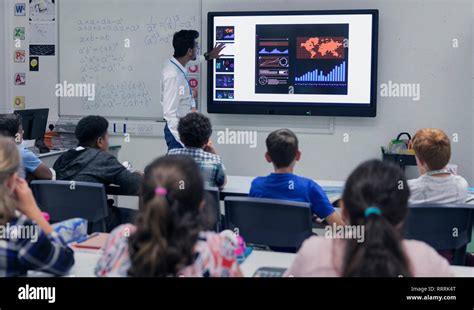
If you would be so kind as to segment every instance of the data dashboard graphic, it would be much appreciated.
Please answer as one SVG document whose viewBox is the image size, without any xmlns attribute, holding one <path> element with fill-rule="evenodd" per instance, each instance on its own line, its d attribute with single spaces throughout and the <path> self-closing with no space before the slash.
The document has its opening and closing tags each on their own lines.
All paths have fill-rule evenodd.
<svg viewBox="0 0 474 310">
<path fill-rule="evenodd" d="M 216 87 L 221 88 L 233 88 L 234 86 L 234 75 L 221 74 L 216 76 Z"/>
<path fill-rule="evenodd" d="M 234 27 L 230 26 L 225 26 L 227 27 L 217 27 L 216 30 L 216 40 L 224 40 L 222 41 L 230 40 L 234 40 L 235 38 Z"/>
<path fill-rule="evenodd" d="M 345 61 L 341 65 L 337 66 L 328 74 L 323 74 L 323 72 L 316 69 L 301 76 L 295 78 L 295 82 L 345 82 L 346 78 L 345 77 Z"/>
<path fill-rule="evenodd" d="M 344 59 L 344 47 L 346 40 L 342 37 L 299 37 L 296 39 L 297 55 L 297 59 Z"/>
<path fill-rule="evenodd" d="M 349 29 L 348 24 L 296 24 L 274 25 L 260 25 L 256 24 L 256 67 L 255 92 L 263 94 L 268 93 L 322 94 L 347 94 L 348 76 L 348 60 L 349 48 L 347 43 L 349 38 Z"/>
<path fill-rule="evenodd" d="M 221 58 L 216 60 L 216 72 L 234 72 L 234 59 L 230 58 Z"/>
</svg>

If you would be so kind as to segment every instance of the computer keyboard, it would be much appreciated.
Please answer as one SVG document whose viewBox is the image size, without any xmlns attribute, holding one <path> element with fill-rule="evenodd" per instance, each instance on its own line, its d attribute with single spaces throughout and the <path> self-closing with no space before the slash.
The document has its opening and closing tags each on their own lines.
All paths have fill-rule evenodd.
<svg viewBox="0 0 474 310">
<path fill-rule="evenodd" d="M 284 273 L 286 270 L 285 268 L 267 267 L 261 267 L 254 273 L 253 277 L 282 277 Z"/>
</svg>

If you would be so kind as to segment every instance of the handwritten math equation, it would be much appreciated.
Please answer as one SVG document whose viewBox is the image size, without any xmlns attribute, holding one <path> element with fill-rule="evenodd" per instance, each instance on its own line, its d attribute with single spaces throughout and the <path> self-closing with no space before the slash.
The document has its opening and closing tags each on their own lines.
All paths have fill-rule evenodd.
<svg viewBox="0 0 474 310">
<path fill-rule="evenodd" d="M 164 17 L 150 16 L 139 22 L 130 22 L 123 18 L 78 19 L 74 21 L 77 35 L 73 38 L 80 44 L 75 52 L 77 56 L 79 73 L 81 82 L 94 82 L 97 86 L 96 101 L 82 100 L 83 109 L 88 110 L 101 109 L 112 110 L 116 108 L 145 108 L 152 105 L 152 97 L 150 93 L 157 85 L 148 85 L 146 80 L 131 79 L 130 74 L 141 69 L 136 67 L 141 60 L 136 48 L 145 49 L 166 45 L 171 46 L 173 34 L 181 29 L 192 29 L 197 26 L 198 19 L 194 16 L 171 15 Z M 133 40 L 135 49 L 127 48 L 123 43 L 127 40 Z"/>
</svg>

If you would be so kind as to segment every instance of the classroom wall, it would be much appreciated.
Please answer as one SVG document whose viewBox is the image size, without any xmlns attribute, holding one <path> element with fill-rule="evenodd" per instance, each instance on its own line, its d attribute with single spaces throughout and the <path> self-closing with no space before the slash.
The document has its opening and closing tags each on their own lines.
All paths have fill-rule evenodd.
<svg viewBox="0 0 474 310">
<path fill-rule="evenodd" d="M 5 113 L 7 108 L 6 104 L 7 98 L 7 85 L 6 81 L 7 73 L 6 60 L 7 62 L 6 55 L 6 49 L 7 47 L 5 43 L 6 32 L 8 28 L 7 25 L 6 12 L 7 2 L 1 2 L 0 5 L 0 113 Z"/>
<path fill-rule="evenodd" d="M 5 40 L 0 41 L 5 42 L 5 56 L 1 58 L 6 60 L 6 68 L 7 70 L 6 83 L 1 83 L 8 86 L 9 90 L 6 95 L 6 107 L 7 111 L 11 112 L 13 108 L 13 103 L 15 96 L 25 96 L 25 109 L 49 108 L 49 122 L 52 123 L 56 122 L 58 118 L 58 99 L 55 95 L 55 86 L 58 82 L 58 64 L 57 41 L 57 31 L 58 3 L 56 3 L 56 52 L 54 56 L 39 56 L 39 72 L 33 72 L 29 71 L 29 45 L 31 38 L 29 15 L 29 5 L 28 1 L 9 0 L 2 0 L 2 4 L 5 8 L 6 34 Z M 13 63 L 15 49 L 17 49 L 14 44 L 14 27 L 25 27 L 25 40 L 21 40 L 21 49 L 26 51 L 26 59 L 25 63 Z M 26 85 L 22 86 L 15 86 L 13 81 L 15 72 L 22 72 L 26 73 Z M 26 10 L 26 16 L 13 16 L 14 8 L 16 3 L 27 3 Z"/>
<path fill-rule="evenodd" d="M 452 143 L 453 150 L 452 162 L 458 164 L 460 173 L 473 183 L 473 121 L 472 72 L 471 1 L 429 1 L 425 0 L 407 1 L 386 0 L 382 1 L 297 1 L 205 0 L 203 4 L 203 18 L 208 11 L 233 10 L 287 10 L 373 8 L 380 10 L 378 84 L 388 82 L 421 83 L 421 99 L 417 102 L 407 98 L 378 98 L 377 118 L 335 118 L 334 134 L 299 134 L 303 157 L 297 168 L 298 173 L 316 178 L 335 180 L 345 179 L 354 167 L 362 161 L 372 157 L 380 158 L 380 146 L 384 145 L 400 131 L 414 132 L 421 127 L 440 127 L 450 135 L 457 134 L 459 143 Z M 263 161 L 264 142 L 267 132 L 259 132 L 257 149 L 253 149 L 230 145 L 217 147 L 223 157 L 235 159 L 226 161 L 226 167 L 232 173 L 251 175 L 267 173 L 271 168 Z M 271 124 L 275 127 L 297 128 L 304 124 L 320 122 L 322 118 L 259 116 L 240 116 L 212 115 L 213 124 L 240 123 L 243 129 L 260 123 Z M 459 48 L 453 48 L 451 41 L 456 38 L 459 42 Z M 347 133 L 350 139 L 348 143 L 343 143 L 343 136 Z M 416 170 L 411 168 L 408 175 L 415 176 Z M 204 41 L 207 26 L 203 25 Z"/>
<path fill-rule="evenodd" d="M 310 1 L 299 0 L 290 2 L 274 0 L 259 1 L 245 0 L 203 0 L 203 17 L 206 21 L 208 11 L 237 10 L 287 10 L 373 8 L 380 9 L 379 58 L 378 84 L 390 81 L 402 83 L 421 83 L 421 99 L 415 102 L 409 98 L 378 98 L 378 114 L 376 118 L 335 118 L 333 133 L 320 133 L 319 127 L 333 120 L 325 117 L 310 117 L 210 115 L 217 130 L 230 129 L 250 129 L 258 131 L 257 148 L 239 145 L 221 145 L 216 143 L 217 139 L 215 132 L 213 139 L 217 149 L 224 159 L 228 174 L 237 175 L 264 175 L 272 169 L 263 159 L 265 138 L 270 130 L 281 127 L 288 127 L 298 132 L 303 156 L 295 171 L 308 177 L 331 180 L 343 180 L 362 161 L 371 158 L 380 158 L 380 148 L 401 131 L 415 132 L 419 127 L 440 127 L 451 137 L 456 133 L 459 142 L 452 142 L 453 151 L 452 162 L 459 165 L 459 171 L 472 185 L 474 181 L 473 162 L 473 127 L 472 64 L 473 58 L 471 28 L 473 20 L 471 1 L 429 1 L 425 0 L 409 1 L 392 0 L 376 1 Z M 153 157 L 165 152 L 163 139 L 137 138 L 129 144 L 125 143 L 120 156 L 135 163 L 136 167 L 142 167 Z M 415 167 L 407 167 L 407 177 L 417 177 L 417 171 Z M 202 101 L 206 103 L 206 82 L 203 78 Z M 203 47 L 207 39 L 207 24 L 203 23 Z M 452 39 L 458 39 L 459 47 L 453 48 Z M 144 149 L 137 157 L 135 149 Z M 349 137 L 349 142 L 344 142 L 344 137 Z M 115 143 L 123 139 L 116 138 Z"/>
<path fill-rule="evenodd" d="M 472 102 L 472 107 L 473 123 L 474 121 L 474 3 L 471 4 L 472 14 L 471 33 L 471 38 L 473 38 L 471 43 L 472 45 L 472 52 L 471 56 L 472 68 L 472 85 L 471 90 L 472 96 L 471 94 Z M 474 142 L 472 145 L 473 153 L 474 155 Z"/>
<path fill-rule="evenodd" d="M 380 158 L 380 146 L 384 145 L 400 131 L 414 132 L 419 127 L 440 127 L 450 135 L 456 134 L 460 142 L 452 143 L 453 153 L 452 162 L 459 165 L 459 172 L 467 178 L 470 183 L 474 183 L 473 156 L 474 152 L 473 133 L 473 98 L 474 78 L 472 61 L 473 55 L 471 29 L 473 18 L 472 1 L 464 0 L 441 1 L 437 0 L 368 0 L 362 1 L 340 0 L 310 1 L 300 0 L 285 1 L 281 0 L 203 0 L 203 20 L 207 20 L 207 12 L 227 10 L 289 10 L 374 8 L 380 10 L 378 84 L 390 81 L 402 83 L 421 83 L 421 99 L 415 102 L 409 98 L 385 98 L 378 96 L 377 118 L 352 118 L 216 115 L 210 115 L 216 128 L 213 139 L 217 149 L 224 159 L 228 174 L 237 175 L 266 175 L 272 168 L 264 161 L 265 139 L 270 130 L 281 127 L 293 128 L 298 134 L 303 157 L 296 169 L 297 173 L 313 178 L 331 180 L 343 180 L 361 161 L 371 158 Z M 150 160 L 166 152 L 164 138 L 132 137 L 128 143 L 121 137 L 111 137 L 112 144 L 121 144 L 120 159 L 131 161 L 136 169 L 143 169 Z M 258 131 L 257 148 L 239 145 L 217 144 L 216 131 L 227 128 Z M 50 65 L 40 75 L 47 80 L 57 78 L 57 67 Z M 201 90 L 202 102 L 207 102 L 205 73 Z M 203 22 L 203 47 L 207 41 L 207 23 Z M 459 40 L 459 48 L 452 48 L 452 39 Z M 408 176 L 416 176 L 416 169 L 409 168 Z M 327 132 L 319 129 L 333 122 L 334 127 L 329 126 Z M 52 97 L 51 105 L 56 106 Z M 349 142 L 344 142 L 344 138 L 349 138 Z M 58 114 L 50 116 L 52 120 Z"/>
</svg>

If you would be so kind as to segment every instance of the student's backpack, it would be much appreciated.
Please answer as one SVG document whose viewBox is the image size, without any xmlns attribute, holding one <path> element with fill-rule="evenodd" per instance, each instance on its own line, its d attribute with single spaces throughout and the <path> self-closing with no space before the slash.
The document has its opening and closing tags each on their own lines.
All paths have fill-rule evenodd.
<svg viewBox="0 0 474 310">
<path fill-rule="evenodd" d="M 403 133 L 398 134 L 397 138 L 390 141 L 387 147 L 381 147 L 382 155 L 383 160 L 387 161 L 391 161 L 396 163 L 404 170 L 406 166 L 416 166 L 415 152 L 412 146 L 412 139 L 410 134 L 406 132 L 401 132 Z M 400 138 L 405 135 L 409 138 L 407 139 L 402 139 Z"/>
<path fill-rule="evenodd" d="M 386 153 L 391 154 L 397 154 L 414 155 L 414 151 L 412 147 L 412 139 L 411 135 L 407 132 L 400 132 L 402 133 L 398 134 L 397 138 L 390 141 L 387 147 L 386 152 Z M 409 138 L 407 139 L 402 139 L 400 138 L 405 135 Z"/>
</svg>

